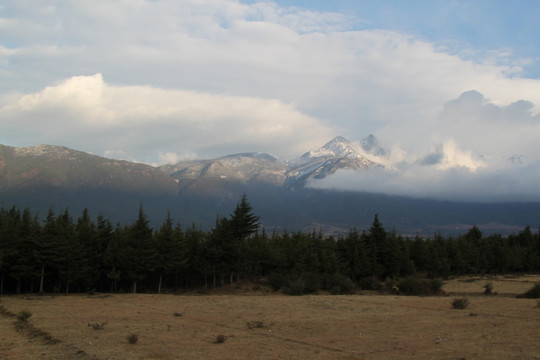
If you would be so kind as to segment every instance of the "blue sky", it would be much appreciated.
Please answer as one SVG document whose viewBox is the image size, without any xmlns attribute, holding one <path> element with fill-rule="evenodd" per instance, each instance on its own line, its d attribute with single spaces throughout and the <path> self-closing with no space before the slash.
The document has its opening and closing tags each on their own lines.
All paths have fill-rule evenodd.
<svg viewBox="0 0 540 360">
<path fill-rule="evenodd" d="M 540 2 L 536 0 L 505 1 L 501 0 L 451 0 L 373 1 L 359 0 L 355 1 L 345 0 L 326 1 L 294 0 L 278 0 L 278 4 L 289 7 L 300 7 L 317 11 L 339 12 L 349 15 L 354 20 L 350 29 L 384 29 L 407 33 L 423 38 L 451 49 L 466 56 L 464 50 L 472 51 L 478 56 L 485 56 L 494 51 L 510 51 L 515 61 L 526 60 L 527 64 L 523 66 L 523 76 L 540 78 L 540 46 L 538 42 L 538 34 L 540 34 Z"/>
<path fill-rule="evenodd" d="M 340 135 L 355 143 L 373 133 L 387 150 L 387 158 L 372 159 L 385 165 L 384 171 L 367 174 L 341 174 L 322 186 L 434 197 L 467 199 L 474 195 L 486 199 L 540 200 L 540 65 L 539 26 L 540 1 L 317 1 L 197 0 L 83 1 L 61 0 L 36 2 L 9 0 L 0 4 L 0 144 L 19 147 L 47 144 L 62 145 L 103 156 L 155 164 L 171 163 L 194 158 L 208 158 L 239 152 L 268 152 L 288 161 Z M 421 159 L 439 159 L 428 163 Z M 519 164 L 508 159 L 520 159 Z"/>
</svg>

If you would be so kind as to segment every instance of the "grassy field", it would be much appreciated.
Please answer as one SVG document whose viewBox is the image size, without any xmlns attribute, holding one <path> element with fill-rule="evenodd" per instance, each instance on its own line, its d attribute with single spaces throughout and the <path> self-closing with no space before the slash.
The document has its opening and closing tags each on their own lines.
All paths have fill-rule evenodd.
<svg viewBox="0 0 540 360">
<path fill-rule="evenodd" d="M 154 295 L 110 294 L 59 296 L 8 296 L 0 298 L 0 359 L 296 359 L 540 359 L 540 307 L 535 299 L 519 299 L 514 296 L 528 290 L 540 277 L 495 277 L 489 278 L 477 277 L 454 279 L 446 282 L 443 288 L 448 296 L 422 297 L 368 294 L 342 296 L 318 295 L 294 297 L 271 292 L 235 290 L 236 294 L 188 295 Z M 451 305 L 453 298 L 465 296 L 471 301 L 469 307 L 463 310 L 454 310 Z M 16 314 L 25 309 L 33 313 L 27 323 L 16 327 Z M 483 296 L 483 286 L 490 281 L 498 295 Z M 135 333 L 139 340 L 131 345 L 126 337 Z M 216 341 L 222 336 L 223 343 Z"/>
</svg>

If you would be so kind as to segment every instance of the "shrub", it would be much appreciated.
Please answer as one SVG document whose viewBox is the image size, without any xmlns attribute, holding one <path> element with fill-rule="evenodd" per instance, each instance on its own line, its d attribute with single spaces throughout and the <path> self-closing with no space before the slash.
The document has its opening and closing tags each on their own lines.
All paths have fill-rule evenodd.
<svg viewBox="0 0 540 360">
<path fill-rule="evenodd" d="M 17 319 L 21 321 L 27 321 L 32 315 L 32 313 L 30 311 L 26 310 L 20 310 L 17 315 Z"/>
<path fill-rule="evenodd" d="M 457 298 L 452 301 L 452 308 L 455 309 L 463 309 L 467 308 L 469 304 L 469 300 L 466 298 Z"/>
<path fill-rule="evenodd" d="M 126 337 L 126 338 L 130 344 L 136 344 L 138 340 L 138 335 L 134 334 L 131 334 Z"/>
<path fill-rule="evenodd" d="M 302 280 L 298 279 L 296 280 L 290 281 L 284 289 L 284 293 L 291 295 L 302 295 L 304 294 L 305 284 Z"/>
<path fill-rule="evenodd" d="M 264 326 L 264 321 L 247 321 L 247 325 L 248 329 L 261 328 L 265 327 Z"/>
<path fill-rule="evenodd" d="M 406 295 L 430 295 L 437 294 L 441 292 L 441 288 L 443 284 L 442 280 L 438 279 L 420 279 L 413 276 L 408 276 L 398 282 L 399 292 Z"/>
<path fill-rule="evenodd" d="M 268 283 L 273 290 L 276 291 L 280 290 L 280 289 L 284 288 L 287 283 L 288 280 L 286 275 L 279 273 L 271 273 L 268 277 Z"/>
<path fill-rule="evenodd" d="M 525 298 L 532 298 L 536 299 L 540 298 L 540 282 L 537 282 L 533 287 L 526 292 L 520 295 L 518 295 L 518 297 Z"/>
<path fill-rule="evenodd" d="M 384 282 L 383 287 L 381 290 L 381 292 L 386 293 L 392 293 L 394 288 L 395 288 L 394 281 L 394 280 L 388 277 L 389 278 L 386 278 Z"/>
<path fill-rule="evenodd" d="M 493 287 L 492 283 L 489 282 L 485 284 L 483 288 L 484 288 L 484 295 L 491 295 L 493 292 Z"/>
<path fill-rule="evenodd" d="M 432 279 L 430 280 L 429 281 L 429 287 L 430 289 L 432 294 L 437 294 L 441 292 L 443 290 L 441 290 L 444 283 L 442 279 Z"/>
<path fill-rule="evenodd" d="M 318 292 L 321 288 L 321 278 L 320 274 L 313 272 L 306 272 L 301 275 L 300 279 L 304 284 L 304 293 L 313 293 Z"/>
<path fill-rule="evenodd" d="M 104 327 L 107 323 L 108 322 L 96 323 L 98 322 L 88 323 L 88 327 L 92 327 L 95 330 L 100 330 L 104 329 Z"/>
<path fill-rule="evenodd" d="M 358 282 L 360 289 L 365 290 L 380 290 L 381 286 L 380 282 L 378 282 L 375 278 L 369 277 L 364 277 L 366 278 L 361 278 Z"/>
<path fill-rule="evenodd" d="M 225 335 L 219 334 L 221 335 L 217 335 L 215 343 L 216 343 L 220 344 L 225 342 L 227 338 Z"/>
<path fill-rule="evenodd" d="M 340 274 L 335 274 L 330 277 L 330 284 L 329 288 L 331 289 L 331 293 L 336 295 L 341 294 L 350 294 L 354 293 L 355 289 L 355 285 L 352 280 Z"/>
</svg>

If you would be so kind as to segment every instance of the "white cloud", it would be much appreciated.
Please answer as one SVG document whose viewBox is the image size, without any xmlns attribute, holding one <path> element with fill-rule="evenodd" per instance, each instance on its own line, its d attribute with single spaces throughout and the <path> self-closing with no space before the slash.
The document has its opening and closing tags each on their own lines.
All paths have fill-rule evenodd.
<svg viewBox="0 0 540 360">
<path fill-rule="evenodd" d="M 480 92 L 470 91 L 447 103 L 439 116 L 431 122 L 417 122 L 418 130 L 414 132 L 404 130 L 395 124 L 382 130 L 380 135 L 385 143 L 392 147 L 387 156 L 373 159 L 384 164 L 384 168 L 373 168 L 366 172 L 340 171 L 328 178 L 311 182 L 311 187 L 383 193 L 396 195 L 464 201 L 540 201 L 538 186 L 540 182 L 540 158 L 538 143 L 540 136 L 540 115 L 532 113 L 533 104 L 526 101 L 518 101 L 505 106 L 498 106 L 490 102 Z"/>
<path fill-rule="evenodd" d="M 289 157 L 291 153 L 303 151 L 326 140 L 333 130 L 321 124 L 315 119 L 299 112 L 292 106 L 276 100 L 268 100 L 246 97 L 207 94 L 189 91 L 159 89 L 147 86 L 111 86 L 104 82 L 100 73 L 93 76 L 73 77 L 57 85 L 48 87 L 36 93 L 10 97 L 10 103 L 0 108 L 0 116 L 4 130 L 2 136 L 16 144 L 31 145 L 38 143 L 62 144 L 99 154 L 146 162 L 156 162 L 171 161 L 194 156 L 194 152 L 200 156 L 212 156 L 225 155 L 221 151 L 237 149 L 243 151 L 268 151 L 280 156 Z"/>
<path fill-rule="evenodd" d="M 442 174 L 457 172 L 465 178 L 476 178 L 514 154 L 526 155 L 524 169 L 538 163 L 540 80 L 520 77 L 523 60 L 513 58 L 511 50 L 478 53 L 472 48 L 467 55 L 456 43 L 450 50 L 416 36 L 383 29 L 355 29 L 356 19 L 340 14 L 281 7 L 270 1 L 243 3 L 234 0 L 82 1 L 59 0 L 52 3 L 9 1 L 0 14 L 0 143 L 16 146 L 54 143 L 102 154 L 151 163 L 201 156 L 205 157 L 243 151 L 266 151 L 289 159 L 340 134 L 355 141 L 372 132 L 392 148 L 387 162 L 411 169 L 401 186 L 393 176 L 379 183 L 406 189 L 416 181 L 412 168 L 436 183 L 444 183 Z"/>
<path fill-rule="evenodd" d="M 416 165 L 399 170 L 390 170 L 382 168 L 375 168 L 363 173 L 344 170 L 337 172 L 331 177 L 311 182 L 309 185 L 314 188 L 332 189 L 386 194 L 412 197 L 465 202 L 471 202 L 540 201 L 540 194 L 537 187 L 540 182 L 539 162 L 519 167 L 508 167 L 500 169 L 482 169 L 474 172 L 464 167 L 455 167 L 444 170 Z"/>
</svg>

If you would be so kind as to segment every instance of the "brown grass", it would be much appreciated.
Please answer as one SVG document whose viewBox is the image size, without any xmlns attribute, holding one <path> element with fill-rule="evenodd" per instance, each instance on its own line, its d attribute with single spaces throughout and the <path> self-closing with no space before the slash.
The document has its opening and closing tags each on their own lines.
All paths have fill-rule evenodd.
<svg viewBox="0 0 540 360">
<path fill-rule="evenodd" d="M 14 296 L 1 298 L 1 304 L 7 312 L 15 314 L 23 308 L 33 313 L 28 322 L 41 331 L 62 341 L 55 344 L 48 343 L 43 339 L 15 331 L 13 316 L 0 315 L 0 359 L 246 359 L 489 359 L 538 359 L 540 352 L 538 333 L 540 326 L 540 311 L 534 299 L 519 299 L 505 295 L 482 296 L 485 278 L 468 283 L 456 279 L 445 284 L 445 291 L 456 288 L 459 293 L 466 293 L 471 303 L 466 310 L 455 310 L 451 308 L 452 297 L 415 297 L 368 295 L 334 296 L 319 295 L 295 297 L 276 294 L 250 294 L 197 296 L 153 295 L 117 295 L 106 297 L 76 295 L 49 297 L 34 301 Z M 506 279 L 489 279 L 500 294 L 515 287 L 505 288 Z M 107 322 L 107 326 L 98 332 L 87 324 Z M 125 338 L 131 334 L 138 334 L 137 345 L 131 345 Z M 217 345 L 216 338 L 221 335 L 227 340 Z M 526 291 L 534 282 L 522 286 Z M 264 326 L 248 326 L 260 323 Z"/>
</svg>

